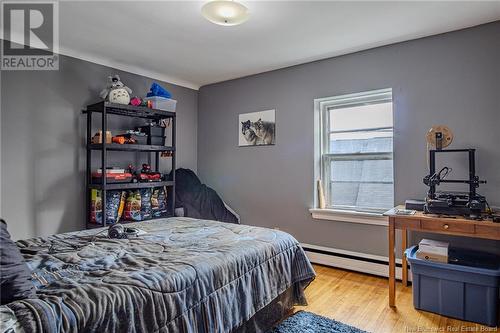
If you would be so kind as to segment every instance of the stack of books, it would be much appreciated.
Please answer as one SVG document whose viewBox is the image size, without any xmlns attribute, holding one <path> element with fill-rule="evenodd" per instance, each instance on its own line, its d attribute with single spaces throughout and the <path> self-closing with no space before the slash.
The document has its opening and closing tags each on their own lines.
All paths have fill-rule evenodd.
<svg viewBox="0 0 500 333">
<path fill-rule="evenodd" d="M 419 244 L 418 250 L 416 254 L 417 258 L 424 260 L 428 260 L 433 261 L 447 263 L 448 261 L 448 255 L 449 243 L 440 241 L 426 239 L 422 239 Z"/>
</svg>

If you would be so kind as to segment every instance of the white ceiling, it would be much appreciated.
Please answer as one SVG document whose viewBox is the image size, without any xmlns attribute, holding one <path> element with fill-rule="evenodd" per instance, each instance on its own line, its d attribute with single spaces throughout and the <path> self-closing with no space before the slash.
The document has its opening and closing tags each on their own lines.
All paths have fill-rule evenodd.
<svg viewBox="0 0 500 333">
<path fill-rule="evenodd" d="M 488 2 L 356 2 L 242 1 L 251 11 L 251 19 L 239 26 L 229 27 L 219 26 L 209 22 L 201 16 L 200 9 L 204 2 L 196 1 L 155 2 L 145 1 L 116 1 L 108 2 L 70 1 L 60 3 L 60 47 L 61 53 L 196 89 L 203 85 L 375 47 L 464 28 L 500 19 L 500 1 Z"/>
</svg>

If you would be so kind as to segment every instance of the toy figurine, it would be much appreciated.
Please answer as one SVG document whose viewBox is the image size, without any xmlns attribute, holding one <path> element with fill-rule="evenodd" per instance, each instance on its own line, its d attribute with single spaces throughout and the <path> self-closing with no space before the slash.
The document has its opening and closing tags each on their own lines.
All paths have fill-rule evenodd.
<svg viewBox="0 0 500 333">
<path fill-rule="evenodd" d="M 132 92 L 132 90 L 123 84 L 120 79 L 118 75 L 110 76 L 109 75 L 108 80 L 107 87 L 100 92 L 100 97 L 112 103 L 115 103 L 128 105 L 130 101 L 130 95 Z"/>
</svg>

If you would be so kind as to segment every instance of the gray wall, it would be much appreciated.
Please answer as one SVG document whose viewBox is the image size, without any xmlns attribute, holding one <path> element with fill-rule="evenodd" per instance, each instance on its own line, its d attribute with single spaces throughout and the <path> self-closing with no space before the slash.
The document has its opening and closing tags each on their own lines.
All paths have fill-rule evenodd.
<svg viewBox="0 0 500 333">
<path fill-rule="evenodd" d="M 291 233 L 301 242 L 387 256 L 387 228 L 383 227 L 312 219 L 308 211 L 313 204 L 313 138 L 313 99 L 389 87 L 393 88 L 395 123 L 395 200 L 398 205 L 408 198 L 423 198 L 427 190 L 421 179 L 426 173 L 426 154 L 424 137 L 428 128 L 436 124 L 447 124 L 455 133 L 454 148 L 477 147 L 477 172 L 489 182 L 480 189 L 493 205 L 500 205 L 500 21 L 483 26 L 374 49 L 202 87 L 199 94 L 198 135 L 198 170 L 202 179 L 221 193 L 225 200 L 241 214 L 243 223 L 269 227 L 277 227 Z M 276 109 L 277 134 L 276 146 L 262 147 L 237 147 L 238 113 Z M 500 242 L 484 241 L 475 242 L 468 239 L 450 238 L 454 245 L 478 247 L 500 252 Z"/>
<path fill-rule="evenodd" d="M 19 71 L 1 72 L 1 85 L 1 201 L 2 217 L 7 220 L 11 234 L 16 239 L 82 229 L 85 225 L 85 145 L 85 117 L 80 113 L 83 106 L 100 100 L 98 94 L 105 85 L 108 74 L 119 74 L 123 82 L 133 90 L 133 94 L 144 96 L 154 80 L 148 78 L 73 58 L 60 56 L 60 71 Z M 160 82 L 178 101 L 177 109 L 178 119 L 177 137 L 178 149 L 178 166 L 197 169 L 197 107 L 198 91 Z M 140 163 L 146 156 L 134 157 L 133 153 L 125 153 L 109 152 L 115 165 L 126 165 L 130 161 Z M 119 129 L 132 124 L 113 116 L 111 129 Z M 165 160 L 163 167 L 168 167 Z"/>
</svg>

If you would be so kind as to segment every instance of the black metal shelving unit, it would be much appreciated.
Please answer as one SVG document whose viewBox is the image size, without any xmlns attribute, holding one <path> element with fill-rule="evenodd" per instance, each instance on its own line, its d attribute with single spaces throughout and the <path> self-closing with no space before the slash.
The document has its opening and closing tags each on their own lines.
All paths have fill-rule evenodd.
<svg viewBox="0 0 500 333">
<path fill-rule="evenodd" d="M 121 190 L 160 187 L 165 186 L 167 189 L 167 199 L 168 215 L 160 218 L 173 216 L 175 205 L 175 189 L 176 139 L 176 113 L 167 111 L 112 103 L 102 101 L 94 104 L 88 105 L 84 111 L 87 119 L 86 144 L 87 151 L 86 172 L 86 224 L 87 228 L 101 227 L 106 226 L 106 191 L 111 190 Z M 116 183 L 108 184 L 106 181 L 106 173 L 105 171 L 108 166 L 108 151 L 133 152 L 144 152 L 154 154 L 155 158 L 155 170 L 159 173 L 160 152 L 171 152 L 171 176 L 169 180 L 157 182 Z M 108 128 L 108 115 L 147 119 L 155 121 L 168 118 L 171 118 L 171 133 L 172 137 L 171 146 L 124 144 L 106 143 L 106 132 Z M 102 223 L 90 223 L 91 193 L 92 189 L 101 190 L 102 219 Z M 92 151 L 100 151 L 101 167 L 102 175 L 100 183 L 92 183 Z M 92 134 L 92 114 L 101 114 L 101 119 L 102 143 L 94 144 L 91 142 Z M 135 221 L 120 221 L 120 223 L 137 222 Z"/>
</svg>

